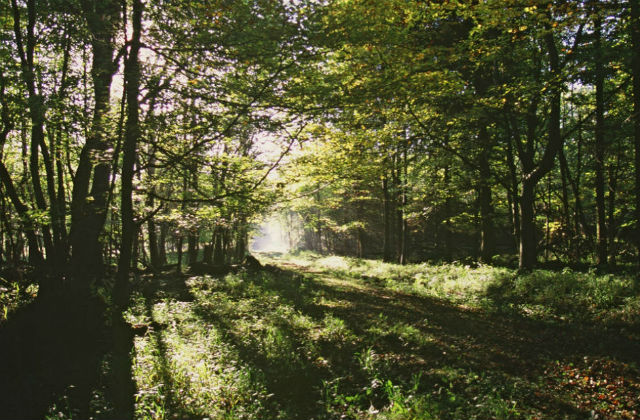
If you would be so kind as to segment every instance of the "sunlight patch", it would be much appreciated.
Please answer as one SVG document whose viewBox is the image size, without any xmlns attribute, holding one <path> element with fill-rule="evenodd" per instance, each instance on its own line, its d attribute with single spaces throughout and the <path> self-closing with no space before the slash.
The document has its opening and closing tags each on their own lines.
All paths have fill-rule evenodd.
<svg viewBox="0 0 640 420">
<path fill-rule="evenodd" d="M 288 236 L 288 231 L 283 225 L 277 216 L 273 216 L 260 225 L 258 230 L 250 240 L 250 251 L 255 252 L 287 253 L 291 249 L 290 240 Z"/>
</svg>

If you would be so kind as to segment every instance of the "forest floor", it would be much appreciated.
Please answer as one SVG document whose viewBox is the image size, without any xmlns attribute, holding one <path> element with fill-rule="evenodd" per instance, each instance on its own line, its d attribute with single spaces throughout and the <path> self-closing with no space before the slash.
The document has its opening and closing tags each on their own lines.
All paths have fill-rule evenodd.
<svg viewBox="0 0 640 420">
<path fill-rule="evenodd" d="M 135 330 L 133 373 L 137 387 L 136 419 L 257 419 L 377 419 L 640 418 L 640 296 L 635 279 L 590 273 L 537 271 L 523 276 L 510 270 L 485 266 L 471 267 L 458 264 L 401 266 L 373 261 L 305 254 L 284 256 L 261 254 L 262 270 L 240 272 L 221 277 L 166 274 L 140 276 L 127 318 Z M 108 381 L 98 379 L 91 408 L 93 418 L 109 418 Z M 57 403 L 49 409 L 49 418 L 71 418 L 75 414 L 62 393 Z M 102 365 L 108 375 L 108 355 Z"/>
<path fill-rule="evenodd" d="M 622 284 L 610 303 L 595 300 L 589 305 L 576 296 L 570 299 L 590 308 L 577 309 L 562 301 L 558 290 L 551 293 L 555 306 L 506 289 L 540 289 L 553 279 L 538 275 L 525 286 L 515 283 L 514 272 L 489 267 L 441 266 L 404 267 L 337 257 L 261 255 L 262 262 L 270 264 L 264 270 L 230 275 L 222 279 L 205 276 L 188 277 L 176 283 L 175 277 L 158 278 L 157 294 L 139 294 L 129 316 L 134 325 L 149 326 L 135 341 L 134 377 L 138 385 L 137 414 L 139 418 L 266 418 L 301 419 L 344 418 L 372 419 L 491 418 L 640 418 L 640 343 L 637 325 L 637 298 L 621 298 Z M 569 294 L 572 282 L 580 283 L 580 274 L 565 272 L 562 286 Z"/>
</svg>

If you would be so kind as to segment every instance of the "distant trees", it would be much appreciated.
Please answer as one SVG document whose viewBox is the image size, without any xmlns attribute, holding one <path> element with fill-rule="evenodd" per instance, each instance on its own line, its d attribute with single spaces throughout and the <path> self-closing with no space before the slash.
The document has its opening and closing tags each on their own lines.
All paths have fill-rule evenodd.
<svg viewBox="0 0 640 420">
<path fill-rule="evenodd" d="M 379 166 L 401 161 L 399 170 L 379 175 L 381 183 L 368 186 L 367 216 L 343 219 L 350 211 L 331 188 L 322 189 L 323 199 L 336 216 L 325 221 L 327 242 L 345 226 L 356 222 L 369 227 L 364 234 L 377 238 L 368 249 L 369 255 L 402 261 L 407 257 L 396 251 L 392 259 L 388 240 L 394 235 L 407 235 L 411 259 L 474 257 L 490 262 L 496 253 L 512 253 L 517 242 L 520 269 L 531 269 L 542 255 L 548 260 L 602 264 L 629 261 L 634 249 L 637 215 L 627 210 L 637 208 L 635 191 L 631 173 L 638 167 L 623 150 L 632 150 L 635 118 L 629 118 L 635 99 L 630 80 L 638 55 L 632 44 L 638 28 L 632 24 L 636 4 L 574 1 L 561 3 L 533 2 L 525 7 L 515 2 L 490 2 L 455 4 L 424 4 L 384 1 L 371 4 L 355 0 L 331 11 L 333 31 L 342 35 L 331 69 L 346 96 L 330 124 L 335 140 L 319 140 L 330 151 L 338 137 L 345 150 L 372 149 L 370 138 L 383 141 L 391 154 Z M 359 180 L 358 172 L 342 166 L 335 178 Z M 403 213 L 403 223 L 388 224 L 392 211 Z M 327 250 L 357 253 L 338 243 Z M 300 164 L 325 165 L 301 156 Z M 322 212 L 322 204 L 314 201 L 313 212 Z M 309 177 L 308 186 L 319 184 L 317 178 Z M 304 202 L 297 209 L 307 215 Z"/>
<path fill-rule="evenodd" d="M 627 262 L 637 253 L 639 124 L 637 0 L 615 3 L 593 1 L 535 2 L 525 5 L 511 1 L 419 3 L 394 0 L 290 3 L 261 0 L 226 3 L 165 2 L 148 9 L 138 33 L 133 30 L 135 2 L 12 0 L 1 5 L 0 125 L 0 259 L 11 264 L 26 259 L 41 271 L 41 293 L 65 290 L 84 297 L 119 260 L 119 286 L 128 282 L 128 269 L 140 265 L 156 269 L 171 263 L 179 268 L 199 260 L 220 264 L 242 259 L 253 220 L 286 194 L 308 228 L 307 247 L 402 262 L 412 259 L 473 257 L 489 263 L 500 255 L 518 253 L 520 268 L 531 269 L 540 259 L 601 264 Z M 288 168 L 276 176 L 276 166 Z"/>
</svg>

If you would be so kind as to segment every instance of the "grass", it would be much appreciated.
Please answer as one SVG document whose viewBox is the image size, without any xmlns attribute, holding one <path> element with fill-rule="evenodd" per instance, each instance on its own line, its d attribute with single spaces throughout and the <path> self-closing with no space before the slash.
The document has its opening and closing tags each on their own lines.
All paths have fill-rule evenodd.
<svg viewBox="0 0 640 420">
<path fill-rule="evenodd" d="M 399 292 L 420 296 L 440 298 L 453 303 L 501 311 L 514 311 L 529 317 L 550 320 L 554 319 L 604 323 L 606 325 L 640 325 L 640 283 L 630 275 L 598 274 L 594 271 L 582 272 L 565 269 L 561 271 L 539 270 L 519 275 L 516 270 L 486 265 L 473 267 L 459 263 L 435 265 L 421 264 L 400 265 L 371 260 L 334 256 L 324 256 L 307 252 L 301 252 L 291 257 L 287 261 L 307 269 L 330 273 L 338 277 L 361 281 Z M 276 264 L 278 259 L 269 259 Z"/>
<path fill-rule="evenodd" d="M 198 418 L 340 419 L 557 418 L 639 418 L 636 399 L 640 392 L 638 323 L 639 294 L 631 278 L 590 273 L 538 271 L 521 276 L 509 269 L 481 266 L 474 268 L 458 264 L 401 266 L 374 261 L 301 254 L 293 256 L 260 256 L 270 267 L 258 272 L 242 272 L 221 278 L 207 276 L 147 278 L 133 300 L 127 319 L 142 332 L 135 339 L 136 418 L 145 419 Z"/>
</svg>

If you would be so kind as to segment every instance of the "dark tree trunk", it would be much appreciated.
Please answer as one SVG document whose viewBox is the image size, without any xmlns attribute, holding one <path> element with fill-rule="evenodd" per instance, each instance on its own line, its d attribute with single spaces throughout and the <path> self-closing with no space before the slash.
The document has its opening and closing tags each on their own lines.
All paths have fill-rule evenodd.
<svg viewBox="0 0 640 420">
<path fill-rule="evenodd" d="M 221 227 L 217 227 L 214 231 L 214 245 L 213 260 L 214 264 L 219 265 L 224 264 L 225 260 L 224 250 L 223 245 L 223 233 Z"/>
<path fill-rule="evenodd" d="M 537 253 L 535 237 L 534 203 L 535 195 L 535 187 L 538 183 L 552 168 L 556 154 L 562 149 L 563 141 L 560 130 L 561 102 L 562 88 L 560 84 L 561 79 L 559 58 L 554 38 L 552 33 L 547 33 L 544 38 L 548 53 L 551 72 L 553 77 L 550 86 L 551 97 L 550 102 L 550 109 L 548 121 L 548 142 L 538 164 L 533 167 L 533 152 L 529 153 L 523 160 L 525 168 L 522 185 L 522 194 L 520 202 L 521 208 L 521 233 L 519 269 L 524 270 L 531 270 L 537 262 Z M 533 135 L 529 135 L 529 146 L 533 146 L 532 139 Z M 528 166 L 532 170 L 527 170 Z"/>
<path fill-rule="evenodd" d="M 178 237 L 176 246 L 177 248 L 177 265 L 176 270 L 179 275 L 182 271 L 182 266 L 183 246 L 183 236 L 181 233 Z"/>
<path fill-rule="evenodd" d="M 617 168 L 611 165 L 608 172 L 608 218 L 608 225 L 607 227 L 608 237 L 609 262 L 613 267 L 616 263 L 616 250 L 614 244 L 616 228 L 615 211 L 616 192 L 617 184 Z M 618 153 L 616 166 L 619 165 L 619 155 Z"/>
<path fill-rule="evenodd" d="M 569 202 L 568 183 L 567 176 L 566 165 L 560 164 L 561 186 L 561 190 L 562 212 L 563 216 L 562 227 L 563 236 L 568 237 L 569 238 L 568 249 L 571 250 L 572 248 L 571 243 L 577 232 L 571 233 L 572 229 L 571 222 L 571 211 Z M 569 251 L 569 256 L 571 253 Z"/>
<path fill-rule="evenodd" d="M 198 250 L 198 233 L 191 232 L 188 236 L 187 240 L 188 242 L 188 265 L 192 265 L 197 262 Z"/>
<path fill-rule="evenodd" d="M 444 238 L 444 257 L 446 261 L 451 261 L 453 256 L 452 253 L 453 248 L 452 243 L 451 218 L 452 207 L 451 202 L 450 190 L 449 186 L 450 182 L 450 168 L 447 164 L 444 169 L 444 176 L 443 178 L 446 196 L 444 206 L 444 225 L 445 225 L 443 234 Z"/>
<path fill-rule="evenodd" d="M 633 106 L 634 144 L 635 188 L 634 186 L 635 204 L 635 239 L 638 252 L 638 264 L 640 267 L 640 0 L 630 0 L 631 6 L 631 22 L 630 26 L 632 34 L 632 66 L 633 88 Z"/>
<path fill-rule="evenodd" d="M 595 144 L 595 169 L 596 211 L 597 215 L 596 232 L 596 260 L 598 265 L 603 265 L 607 263 L 607 244 L 606 221 L 605 196 L 605 183 L 604 179 L 605 165 L 604 115 L 604 75 L 601 44 L 601 21 L 598 17 L 594 22 L 595 48 L 595 85 L 596 107 Z"/>
<path fill-rule="evenodd" d="M 536 238 L 535 234 L 534 213 L 535 183 L 525 179 L 522 184 L 522 188 L 520 201 L 521 219 L 519 261 L 519 265 L 520 269 L 529 269 L 535 266 L 537 261 Z"/>
<path fill-rule="evenodd" d="M 151 266 L 155 269 L 159 268 L 162 264 L 160 260 L 158 242 L 158 238 L 156 224 L 152 217 L 147 223 L 147 227 L 149 247 L 149 254 Z"/>
<path fill-rule="evenodd" d="M 162 222 L 160 226 L 160 233 L 158 245 L 158 256 L 160 265 L 166 265 L 167 263 L 166 247 L 166 243 L 169 226 L 166 222 Z"/>
<path fill-rule="evenodd" d="M 485 263 L 490 263 L 492 258 L 495 254 L 494 239 L 493 209 L 492 202 L 491 179 L 491 172 L 489 162 L 489 155 L 491 144 L 489 136 L 485 126 L 480 127 L 479 137 L 481 150 L 478 161 L 480 181 L 479 179 L 478 197 L 480 208 L 480 260 Z"/>
<path fill-rule="evenodd" d="M 408 140 L 405 138 L 402 144 L 400 182 L 401 180 L 400 191 L 400 223 L 399 227 L 400 229 L 399 236 L 400 234 L 399 243 L 399 264 L 407 264 L 407 255 L 408 251 L 407 247 L 409 234 L 406 216 L 406 210 L 408 202 L 407 192 L 408 178 Z"/>
<path fill-rule="evenodd" d="M 213 245 L 214 244 L 210 243 L 204 246 L 203 255 L 203 263 L 211 264 L 213 260 Z"/>
<path fill-rule="evenodd" d="M 23 40 L 20 11 L 16 0 L 12 0 L 15 40 L 19 55 L 21 67 L 21 73 L 27 92 L 28 105 L 31 122 L 31 134 L 29 156 L 29 169 L 33 194 L 38 209 L 51 212 L 43 191 L 40 173 L 39 155 L 41 149 L 45 159 L 45 166 L 47 170 L 47 175 L 51 204 L 55 206 L 55 187 L 53 187 L 53 177 L 51 161 L 46 146 L 44 136 L 44 122 L 45 104 L 42 95 L 36 90 L 36 74 L 34 64 L 34 55 L 36 48 L 36 41 L 35 30 L 37 13 L 35 0 L 27 1 L 27 20 L 26 46 Z M 54 254 L 52 236 L 48 225 L 40 226 L 45 247 L 47 258 L 51 258 Z M 53 220 L 57 220 L 57 216 L 53 210 Z"/>
<path fill-rule="evenodd" d="M 138 238 L 138 228 L 135 223 L 132 197 L 134 170 L 137 146 L 140 136 L 138 95 L 140 82 L 140 65 L 138 59 L 140 44 L 142 20 L 142 5 L 140 0 L 134 0 L 132 19 L 133 33 L 129 55 L 126 61 L 125 67 L 127 109 L 127 119 L 123 147 L 121 182 L 121 218 L 122 232 L 117 274 L 113 294 L 113 300 L 114 304 L 112 316 L 114 339 L 113 366 L 115 418 L 132 418 L 134 411 L 134 402 L 135 386 L 132 380 L 130 353 L 133 343 L 133 336 L 129 326 L 124 320 L 123 315 L 129 304 L 130 288 L 129 279 L 134 243 L 134 238 Z"/>
<path fill-rule="evenodd" d="M 509 132 L 507 142 L 506 159 L 510 177 L 510 185 L 509 194 L 511 198 L 511 214 L 512 228 L 516 246 L 519 244 L 520 238 L 520 215 L 518 197 L 519 184 L 516 167 L 513 154 L 513 139 L 509 129 L 510 127 L 507 121 L 507 128 Z"/>
<path fill-rule="evenodd" d="M 389 262 L 393 261 L 393 250 L 391 238 L 391 226 L 392 222 L 391 211 L 391 201 L 389 189 L 389 184 L 387 176 L 385 174 L 382 181 L 383 197 L 383 223 L 384 227 L 383 248 L 383 259 L 385 262 Z"/>
<path fill-rule="evenodd" d="M 241 219 L 235 233 L 236 237 L 235 252 L 235 261 L 239 263 L 243 261 L 245 256 L 247 252 L 247 230 L 245 224 L 246 223 L 244 219 Z"/>
<path fill-rule="evenodd" d="M 149 252 L 150 262 L 153 269 L 157 269 L 163 264 L 160 259 L 160 253 L 159 249 L 157 228 L 156 223 L 153 217 L 150 217 L 147 223 L 147 227 L 149 244 Z M 152 186 L 152 193 L 147 196 L 146 203 L 149 208 L 154 208 L 155 204 L 154 194 L 156 189 Z M 153 157 L 153 151 L 151 151 L 152 156 L 149 163 L 150 167 L 148 171 L 150 178 L 154 178 L 155 173 L 154 165 L 156 160 Z"/>
<path fill-rule="evenodd" d="M 120 2 L 113 0 L 104 0 L 100 2 L 92 2 L 87 0 L 82 2 L 83 10 L 90 34 L 93 57 L 91 73 L 93 82 L 94 104 L 92 125 L 85 144 L 82 148 L 73 186 L 71 209 L 72 218 L 70 236 L 72 252 L 71 261 L 73 292 L 81 299 L 89 294 L 89 284 L 104 275 L 104 268 L 100 236 L 102 232 L 107 212 L 107 202 L 111 161 L 110 142 L 107 135 L 109 131 L 106 117 L 109 109 L 111 81 L 115 68 L 113 58 L 115 49 L 114 40 L 120 20 Z"/>
</svg>

